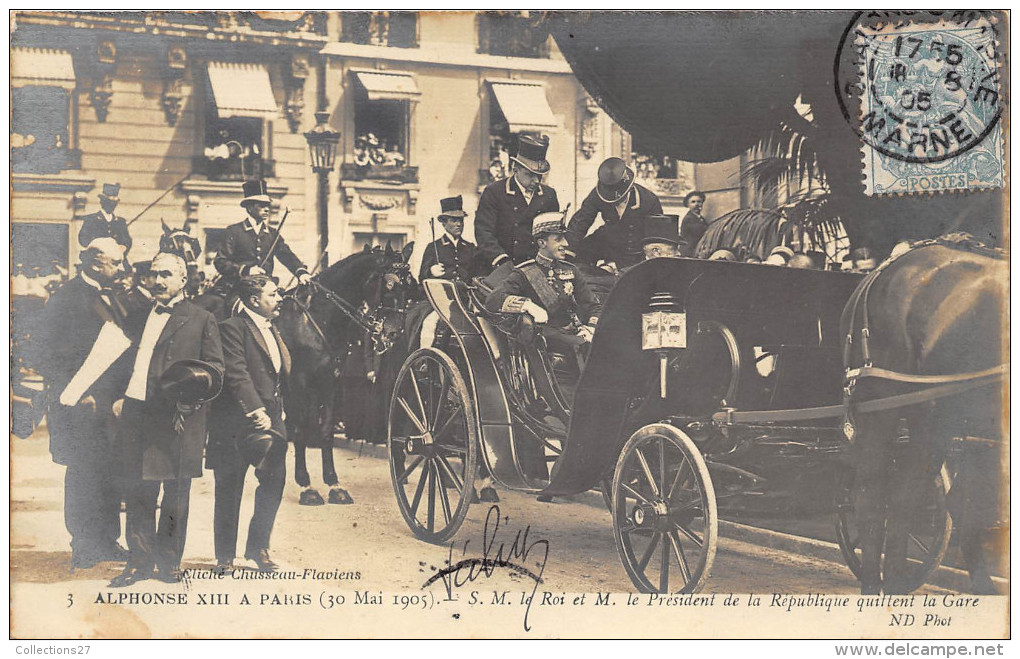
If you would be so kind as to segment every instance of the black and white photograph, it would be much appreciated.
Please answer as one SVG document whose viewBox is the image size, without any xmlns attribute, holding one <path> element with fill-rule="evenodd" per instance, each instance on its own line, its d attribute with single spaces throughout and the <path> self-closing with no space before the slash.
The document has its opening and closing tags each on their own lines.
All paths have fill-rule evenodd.
<svg viewBox="0 0 1020 659">
<path fill-rule="evenodd" d="M 88 642 L 118 639 L 785 639 L 794 657 L 814 639 L 812 654 L 1002 654 L 1010 628 L 1009 309 L 1009 12 L 992 10 L 76 10 L 10 9 L 10 639 L 19 654 L 88 654 Z"/>
</svg>

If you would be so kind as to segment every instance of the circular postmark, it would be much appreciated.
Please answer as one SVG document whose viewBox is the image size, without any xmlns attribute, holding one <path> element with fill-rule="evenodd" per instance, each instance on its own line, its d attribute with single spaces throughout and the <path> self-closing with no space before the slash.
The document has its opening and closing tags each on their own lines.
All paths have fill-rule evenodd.
<svg viewBox="0 0 1020 659">
<path fill-rule="evenodd" d="M 836 94 L 844 117 L 865 144 L 887 157 L 910 163 L 937 163 L 956 157 L 981 143 L 996 127 L 1002 110 L 994 18 L 978 12 L 859 12 L 847 27 L 840 42 L 835 63 Z"/>
</svg>

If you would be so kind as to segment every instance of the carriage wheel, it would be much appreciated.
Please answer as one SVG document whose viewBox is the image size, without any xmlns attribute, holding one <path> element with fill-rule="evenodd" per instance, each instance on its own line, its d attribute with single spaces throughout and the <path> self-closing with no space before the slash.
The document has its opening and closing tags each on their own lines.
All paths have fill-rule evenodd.
<svg viewBox="0 0 1020 659">
<path fill-rule="evenodd" d="M 915 527 L 908 537 L 908 561 L 913 569 L 906 584 L 910 592 L 923 585 L 940 564 L 947 550 L 952 532 L 952 522 L 946 503 L 950 480 L 945 466 L 931 482 L 929 495 L 924 500 L 928 502 L 922 514 L 918 516 Z M 846 563 L 856 577 L 861 578 L 861 561 L 859 535 L 854 504 L 854 489 L 855 471 L 850 467 L 840 473 L 837 489 L 837 517 L 836 521 L 837 541 Z"/>
<path fill-rule="evenodd" d="M 399 509 L 408 526 L 417 537 L 428 542 L 443 543 L 458 531 L 470 507 L 477 471 L 478 436 L 476 418 L 467 386 L 457 366 L 445 353 L 432 348 L 422 348 L 410 354 L 397 376 L 389 411 L 388 438 L 392 481 Z"/>
<path fill-rule="evenodd" d="M 717 547 L 718 521 L 714 489 L 704 459 L 691 439 L 677 428 L 663 424 L 652 424 L 636 431 L 624 446 L 614 472 L 612 514 L 617 545 L 624 567 L 635 586 L 643 593 L 696 592 L 703 586 L 713 562 Z"/>
</svg>

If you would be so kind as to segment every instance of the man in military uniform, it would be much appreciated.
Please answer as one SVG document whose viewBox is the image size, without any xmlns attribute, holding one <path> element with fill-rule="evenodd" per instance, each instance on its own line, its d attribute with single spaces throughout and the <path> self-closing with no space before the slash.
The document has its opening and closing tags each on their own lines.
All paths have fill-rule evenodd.
<svg viewBox="0 0 1020 659">
<path fill-rule="evenodd" d="M 525 135 L 520 137 L 518 153 L 513 157 L 514 167 L 512 176 L 504 180 L 497 181 L 486 187 L 480 198 L 475 223 L 475 235 L 478 242 L 478 248 L 488 268 L 494 268 L 509 259 L 516 264 L 535 257 L 536 250 L 535 240 L 532 235 L 532 221 L 538 214 L 560 210 L 555 190 L 540 181 L 551 169 L 546 157 L 549 143 L 547 138 L 538 139 Z"/>
<path fill-rule="evenodd" d="M 99 196 L 101 210 L 84 217 L 78 236 L 79 245 L 86 247 L 94 240 L 98 238 L 112 238 L 124 248 L 125 254 L 131 249 L 132 241 L 125 218 L 115 215 L 115 210 L 119 202 L 120 183 L 105 183 L 103 187 L 103 191 Z"/>
<path fill-rule="evenodd" d="M 307 283 L 311 278 L 307 268 L 293 252 L 282 237 L 277 242 L 277 233 L 270 231 L 268 224 L 271 202 L 265 180 L 258 179 L 243 182 L 243 198 L 240 203 L 249 215 L 246 219 L 226 228 L 214 265 L 222 277 L 222 282 L 218 288 L 223 295 L 231 292 L 238 279 L 243 276 L 262 274 L 273 276 L 274 260 L 278 260 L 294 274 L 302 284 Z"/>
<path fill-rule="evenodd" d="M 681 256 L 694 257 L 697 246 L 708 227 L 707 220 L 701 215 L 706 199 L 705 193 L 695 190 L 686 195 L 684 202 L 685 207 L 689 209 L 682 219 L 679 230 L 681 239 Z"/>
<path fill-rule="evenodd" d="M 601 267 L 607 271 L 616 273 L 641 261 L 644 218 L 649 215 L 661 215 L 662 209 L 661 202 L 653 192 L 635 182 L 634 171 L 620 158 L 612 157 L 605 160 L 599 167 L 597 185 L 583 201 L 580 208 L 570 219 L 567 236 L 572 250 L 576 252 L 579 260 Z M 588 240 L 584 240 L 593 223 L 600 214 L 604 223 Z"/>
<path fill-rule="evenodd" d="M 644 237 L 642 243 L 643 254 L 645 260 L 664 257 L 680 257 L 679 217 L 675 215 L 653 215 L 646 218 L 644 228 Z"/>
<path fill-rule="evenodd" d="M 490 312 L 527 315 L 533 322 L 546 325 L 543 334 L 549 346 L 556 351 L 569 353 L 590 342 L 601 311 L 600 306 L 577 267 L 566 261 L 568 243 L 562 213 L 552 212 L 538 215 L 533 221 L 533 235 L 538 245 L 538 251 L 534 259 L 526 261 L 517 266 L 503 282 L 487 296 L 485 306 Z"/>
<path fill-rule="evenodd" d="M 444 230 L 444 234 L 426 247 L 419 272 L 419 283 L 428 278 L 441 278 L 456 281 L 469 282 L 472 274 L 471 267 L 476 255 L 477 246 L 463 238 L 464 220 L 467 214 L 463 209 L 462 196 L 441 199 L 441 212 L 438 219 Z"/>
</svg>

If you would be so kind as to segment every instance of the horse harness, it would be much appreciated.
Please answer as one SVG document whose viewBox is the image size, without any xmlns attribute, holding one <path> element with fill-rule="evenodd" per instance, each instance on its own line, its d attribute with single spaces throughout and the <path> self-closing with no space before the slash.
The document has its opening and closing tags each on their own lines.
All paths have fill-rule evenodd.
<svg viewBox="0 0 1020 659">
<path fill-rule="evenodd" d="M 874 365 L 870 352 L 870 329 L 868 303 L 868 295 L 879 274 L 902 255 L 887 259 L 868 275 L 852 297 L 848 331 L 844 342 L 843 362 L 845 367 L 843 400 L 844 416 L 843 431 L 848 441 L 852 441 L 856 432 L 854 413 L 869 413 L 888 410 L 936 400 L 993 384 L 1004 378 L 1008 368 L 1005 363 L 984 370 L 946 375 L 917 375 L 890 370 Z M 858 381 L 869 378 L 925 386 L 918 391 L 861 402 L 854 401 L 854 395 Z M 935 245 L 965 247 L 970 251 L 986 253 L 997 257 L 1001 252 L 974 241 L 964 234 L 916 242 L 904 254 L 919 248 Z M 863 364 L 855 368 L 850 365 L 854 336 L 855 321 L 858 309 L 861 310 L 861 326 L 858 334 Z"/>
</svg>

